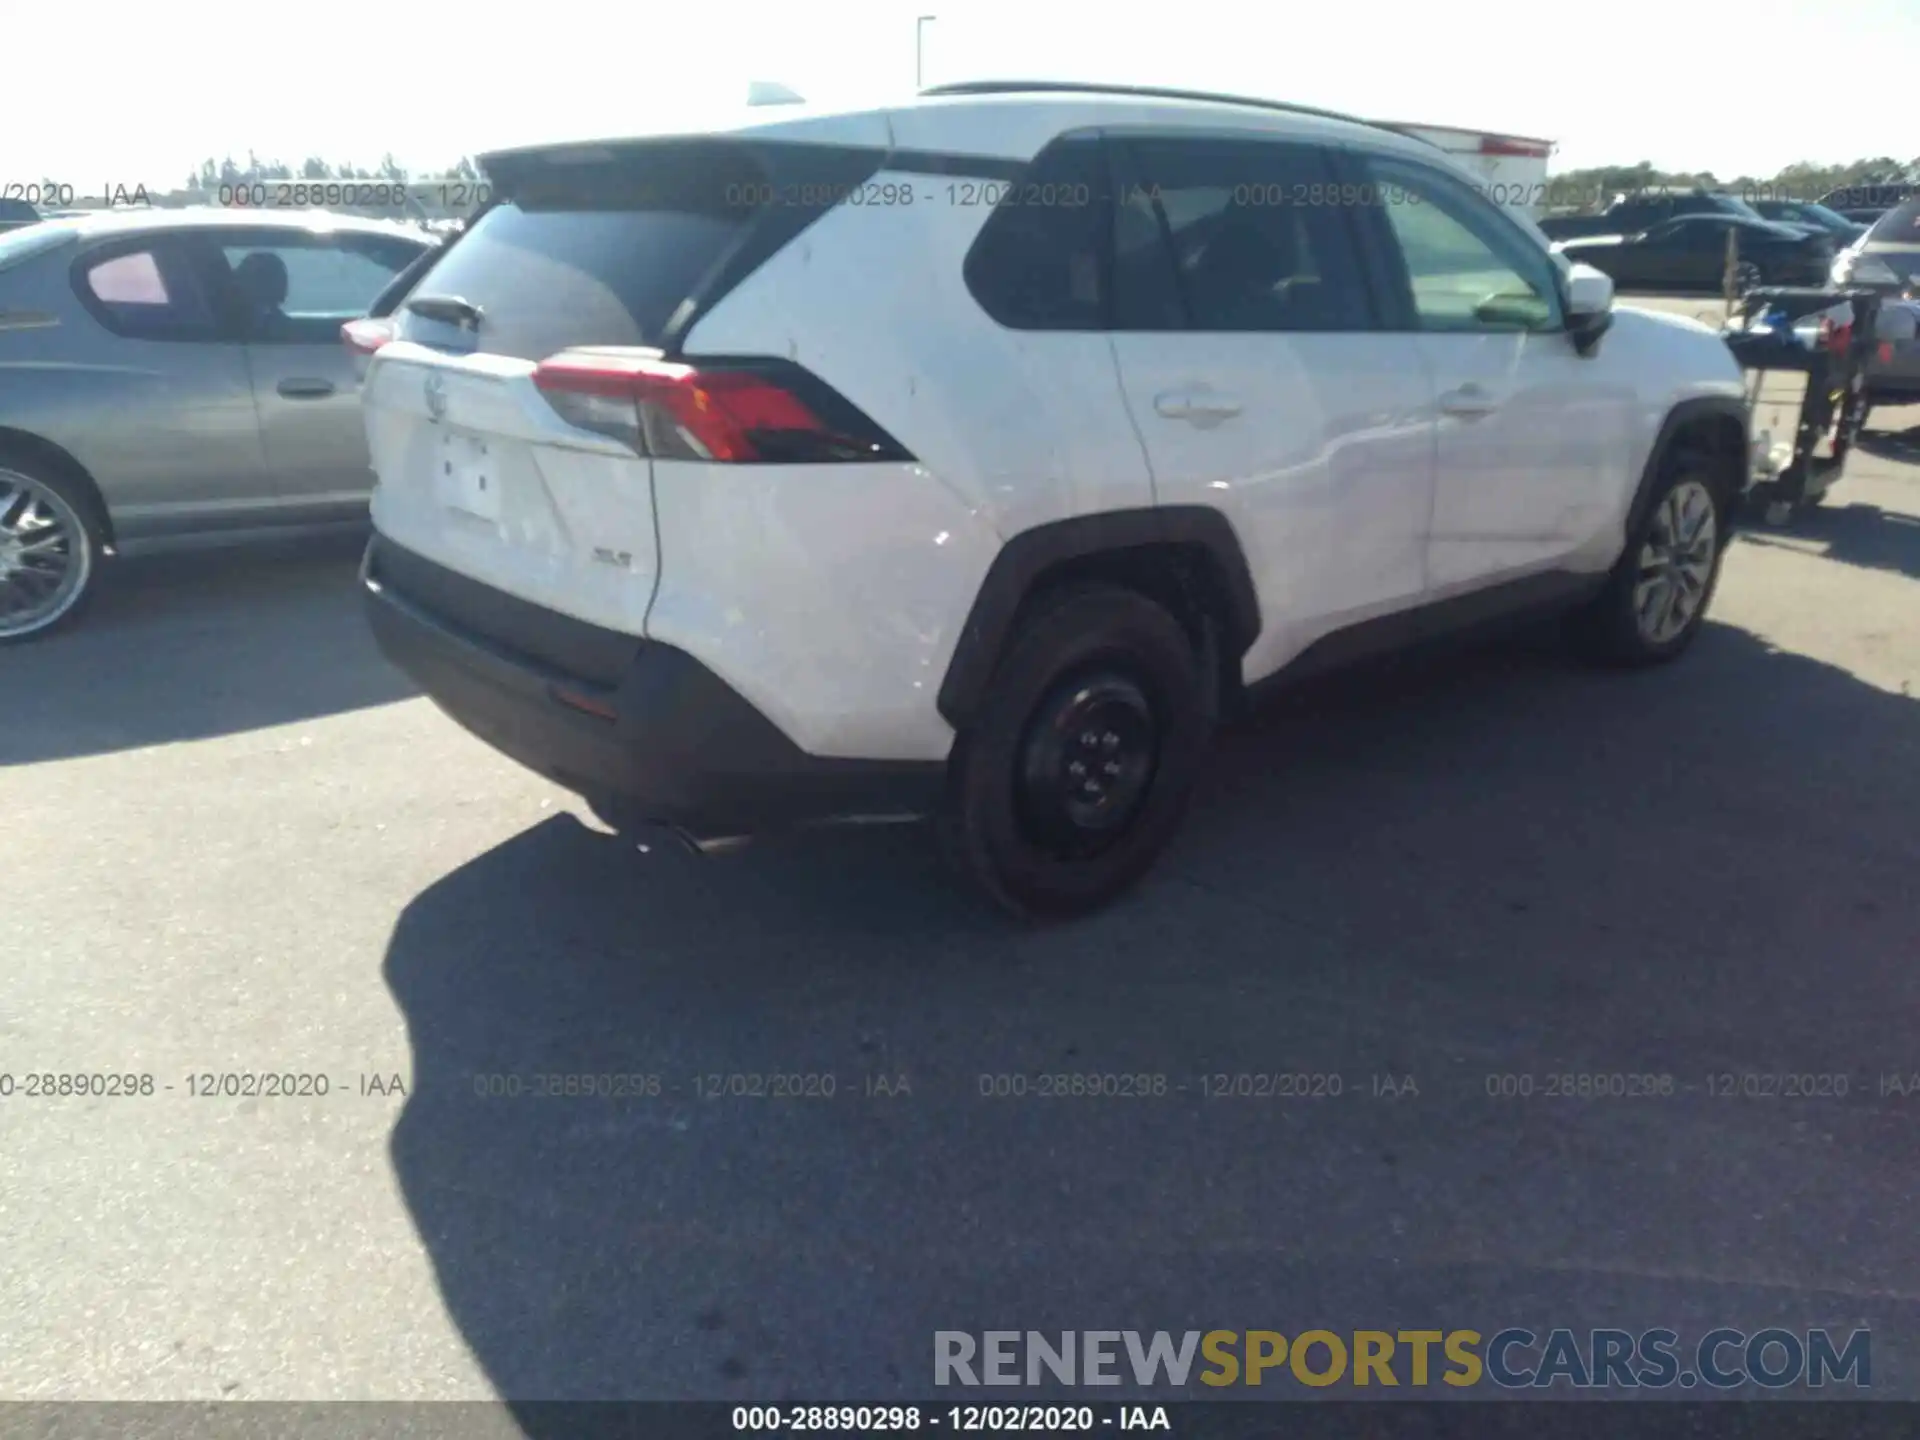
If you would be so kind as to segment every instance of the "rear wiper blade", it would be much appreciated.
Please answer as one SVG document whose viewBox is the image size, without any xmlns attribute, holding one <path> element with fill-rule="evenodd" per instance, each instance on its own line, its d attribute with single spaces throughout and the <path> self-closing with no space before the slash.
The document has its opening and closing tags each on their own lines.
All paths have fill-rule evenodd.
<svg viewBox="0 0 1920 1440">
<path fill-rule="evenodd" d="M 479 328 L 483 315 L 482 308 L 459 296 L 432 294 L 414 296 L 405 302 L 404 308 L 423 317 L 443 321 L 474 330 Z"/>
</svg>

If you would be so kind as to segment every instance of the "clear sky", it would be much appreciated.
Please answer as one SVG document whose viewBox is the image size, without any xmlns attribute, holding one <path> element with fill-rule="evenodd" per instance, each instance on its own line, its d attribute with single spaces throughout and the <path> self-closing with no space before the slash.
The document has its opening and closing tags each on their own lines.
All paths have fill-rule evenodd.
<svg viewBox="0 0 1920 1440">
<path fill-rule="evenodd" d="M 0 107 L 0 184 L 49 177 L 95 194 L 103 183 L 174 186 L 208 154 L 375 163 L 385 150 L 416 171 L 535 135 L 605 135 L 652 127 L 677 108 L 743 99 L 748 79 L 781 80 L 814 100 L 884 100 L 912 89 L 916 13 L 936 13 L 925 29 L 926 82 L 988 77 L 1098 79 L 1267 95 L 1381 118 L 1513 131 L 1557 140 L 1556 170 L 1613 162 L 1767 175 L 1794 161 L 1920 155 L 1920 0 L 1614 0 L 1598 7 L 1559 0 L 1439 0 L 1433 4 L 1128 0 L 1096 7 L 1039 0 L 843 0 L 836 4 L 579 0 L 540 4 L 336 0 L 292 9 L 256 0 L 179 0 L 154 12 L 68 3 L 10 6 Z M 1847 71 L 1862 58 L 1877 91 L 1843 93 Z"/>
</svg>

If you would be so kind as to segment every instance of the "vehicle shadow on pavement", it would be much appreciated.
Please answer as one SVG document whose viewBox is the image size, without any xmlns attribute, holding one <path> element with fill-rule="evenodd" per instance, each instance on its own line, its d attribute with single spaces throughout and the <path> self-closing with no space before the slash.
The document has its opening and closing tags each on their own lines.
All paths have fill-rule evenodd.
<svg viewBox="0 0 1920 1440">
<path fill-rule="evenodd" d="M 1920 424 L 1898 431 L 1865 430 L 1856 440 L 1856 448 L 1865 453 L 1881 458 L 1920 464 Z"/>
<path fill-rule="evenodd" d="M 1886 510 L 1876 505 L 1861 503 L 1838 505 L 1829 503 L 1795 514 L 1786 524 L 1777 527 L 1751 523 L 1742 528 L 1741 539 L 1746 543 L 1805 551 L 1817 546 L 1811 553 L 1845 564 L 1920 578 L 1920 515 Z"/>
<path fill-rule="evenodd" d="M 360 613 L 355 580 L 364 533 L 236 548 L 115 560 L 101 577 L 100 590 L 70 625 L 33 642 L 0 652 L 0 766 L 32 763 L 237 733 L 397 701 L 417 692 L 379 655 Z"/>
<path fill-rule="evenodd" d="M 1302 691 L 1223 741 L 1181 840 L 1142 891 L 1105 915 L 1053 930 L 1010 927 L 957 899 L 911 831 L 849 832 L 703 862 L 668 850 L 640 854 L 565 817 L 540 824 L 456 870 L 407 905 L 390 939 L 384 975 L 411 1031 L 414 1085 L 391 1140 L 391 1158 L 452 1318 L 504 1398 L 900 1399 L 931 1395 L 934 1330 L 1549 1327 L 1870 1324 L 1884 1354 L 1920 1335 L 1920 1241 L 1903 1219 L 1913 1187 L 1912 1102 L 1873 1094 L 1873 1076 L 1916 1069 L 1920 704 L 1713 624 L 1683 664 L 1647 674 L 1588 673 L 1531 637 L 1464 657 L 1428 658 Z M 1647 1076 L 1645 1097 L 1582 1102 L 1492 1098 L 1498 1076 Z M 1717 1099 L 1708 1074 L 1785 1071 L 1850 1075 L 1847 1099 Z M 1239 1099 L 1239 1076 L 1280 1074 L 1310 1093 Z M 633 1098 L 567 1097 L 567 1074 Z M 529 1433 L 559 1433 L 551 1413 L 525 1409 Z M 1913 1386 L 1885 1365 L 1876 1394 Z"/>
</svg>

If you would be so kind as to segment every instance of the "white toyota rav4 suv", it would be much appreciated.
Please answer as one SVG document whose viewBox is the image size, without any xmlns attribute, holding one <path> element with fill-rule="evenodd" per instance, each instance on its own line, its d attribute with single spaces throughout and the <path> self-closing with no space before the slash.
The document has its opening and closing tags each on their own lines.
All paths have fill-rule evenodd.
<svg viewBox="0 0 1920 1440">
<path fill-rule="evenodd" d="M 1098 907 L 1143 875 L 1177 827 L 1218 717 L 1258 683 L 1523 609 L 1561 607 L 1592 652 L 1618 662 L 1662 662 L 1686 648 L 1702 621 L 1750 463 L 1741 372 L 1713 332 L 1681 318 L 1614 308 L 1607 278 L 1564 262 L 1433 147 L 1390 130 L 1300 107 L 1183 93 L 1019 82 L 937 88 L 893 109 L 748 111 L 738 128 L 513 150 L 484 158 L 494 197 L 388 317 L 347 327 L 366 364 L 365 416 L 378 483 L 363 578 L 371 621 L 385 653 L 472 733 L 584 797 L 617 830 L 666 824 L 699 844 L 794 824 L 933 816 L 960 868 L 1015 913 L 1055 917 Z"/>
</svg>

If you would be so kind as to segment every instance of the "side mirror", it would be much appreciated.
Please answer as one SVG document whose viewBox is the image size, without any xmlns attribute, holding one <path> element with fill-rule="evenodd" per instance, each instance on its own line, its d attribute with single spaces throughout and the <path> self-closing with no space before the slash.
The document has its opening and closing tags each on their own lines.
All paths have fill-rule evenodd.
<svg viewBox="0 0 1920 1440">
<path fill-rule="evenodd" d="M 1614 284 L 1610 276 L 1590 266 L 1575 262 L 1568 271 L 1566 291 L 1566 321 L 1569 334 L 1576 348 L 1582 355 L 1591 354 L 1612 323 Z"/>
</svg>

